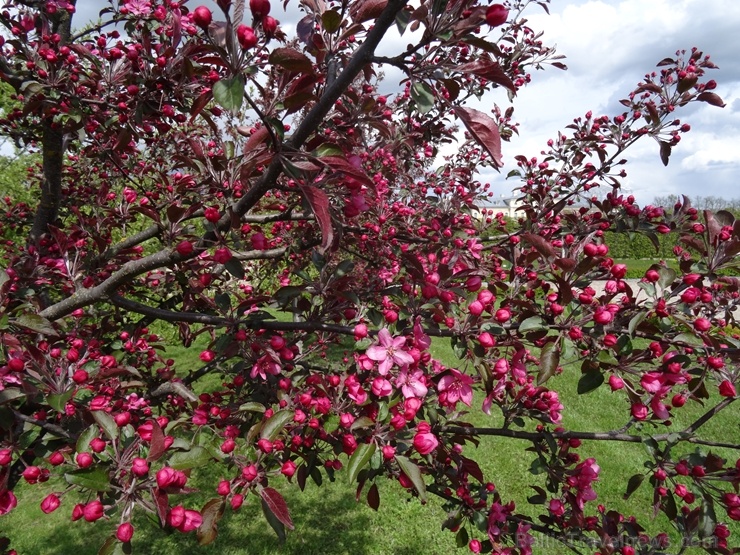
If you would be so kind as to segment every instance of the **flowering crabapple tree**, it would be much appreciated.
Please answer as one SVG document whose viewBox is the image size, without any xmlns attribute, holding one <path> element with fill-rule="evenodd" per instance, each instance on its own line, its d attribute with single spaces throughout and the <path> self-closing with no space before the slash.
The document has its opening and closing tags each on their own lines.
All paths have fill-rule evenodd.
<svg viewBox="0 0 740 555">
<path fill-rule="evenodd" d="M 740 519 L 740 460 L 718 455 L 739 449 L 738 443 L 709 441 L 701 427 L 736 401 L 739 372 L 733 361 L 740 347 L 735 321 L 740 281 L 723 274 L 740 250 L 740 226 L 728 212 L 699 213 L 685 200 L 669 210 L 640 206 L 620 193 L 626 151 L 636 140 L 655 140 L 664 164 L 689 126 L 676 118 L 682 107 L 695 102 L 723 105 L 704 74 L 715 65 L 695 48 L 665 59 L 626 96 L 622 114 L 578 117 L 535 158 L 506 154 L 505 142 L 517 131 L 512 108 L 501 108 L 545 66 L 565 67 L 523 16 L 524 9 L 547 9 L 547 1 L 512 0 L 501 5 L 473 0 L 285 0 L 301 17 L 288 37 L 270 0 L 218 0 L 213 9 L 179 0 L 124 0 L 106 3 L 99 21 L 75 30 L 75 0 L 5 1 L 0 77 L 15 89 L 16 107 L 2 118 L 3 133 L 39 151 L 36 205 L 5 201 L 0 282 L 0 516 L 16 508 L 19 482 L 50 490 L 40 506 L 45 513 L 66 510 L 73 520 L 100 521 L 112 531 L 100 553 L 129 552 L 140 516 L 151 513 L 165 529 L 194 534 L 202 545 L 216 540 L 218 519 L 254 499 L 280 538 L 293 528 L 293 516 L 279 489 L 282 483 L 330 480 L 341 469 L 372 508 L 380 508 L 378 481 L 394 480 L 423 503 L 431 494 L 442 498 L 449 515 L 444 523 L 470 551 L 529 554 L 537 535 L 600 553 L 666 552 L 667 534 L 651 537 L 633 516 L 620 514 L 594 493 L 601 467 L 588 450 L 597 441 L 642 443 L 648 448 L 643 473 L 624 479 L 627 495 L 640 486 L 654 490 L 652 510 L 665 513 L 681 537 L 698 540 L 711 553 L 734 554 L 727 522 Z M 537 518 L 523 514 L 471 457 L 487 435 L 525 440 L 527 456 L 547 477 L 529 499 Z M 578 373 L 578 394 L 609 387 L 624 406 L 624 426 L 619 430 L 565 429 L 560 419 L 566 408 L 547 383 L 558 372 Z M 635 285 L 625 281 L 627 267 L 610 259 L 605 230 L 658 234 L 678 230 L 678 271 L 657 264 Z M 519 180 L 525 216 L 514 228 L 498 217 L 477 216 L 489 192 L 479 173 L 507 167 L 509 177 Z M 201 335 L 208 340 L 200 368 L 185 368 L 161 354 L 167 337 L 190 346 Z M 204 506 L 192 503 L 192 479 L 205 466 L 219 465 L 223 477 Z M 704 415 L 685 428 L 671 422 L 685 404 L 706 404 Z M 430 353 L 432 341 L 448 341 L 459 361 L 448 367 Z M 380 77 L 391 68 L 403 76 L 395 93 L 379 94 Z M 485 412 L 486 427 L 469 423 L 472 410 Z M 470 106 L 483 95 L 495 102 L 486 110 Z M 215 375 L 218 387 L 201 385 Z M 599 185 L 609 194 L 591 196 Z"/>
</svg>

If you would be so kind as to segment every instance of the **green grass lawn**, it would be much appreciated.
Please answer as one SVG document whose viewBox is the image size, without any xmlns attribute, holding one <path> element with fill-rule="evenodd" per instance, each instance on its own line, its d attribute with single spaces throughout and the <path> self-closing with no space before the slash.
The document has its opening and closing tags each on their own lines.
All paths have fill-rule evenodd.
<svg viewBox="0 0 740 555">
<path fill-rule="evenodd" d="M 219 538 L 212 546 L 198 547 L 194 534 L 166 533 L 142 514 L 135 518 L 134 553 L 152 555 L 190 553 L 209 554 L 357 555 L 418 554 L 443 555 L 455 552 L 454 534 L 440 529 L 444 514 L 439 500 L 433 497 L 425 507 L 394 483 L 380 482 L 380 509 L 376 513 L 364 503 L 355 501 L 354 487 L 349 484 L 345 473 L 339 472 L 335 483 L 327 482 L 320 488 L 309 482 L 304 493 L 294 484 L 284 483 L 278 486 L 288 502 L 296 528 L 281 546 L 267 524 L 255 497 L 248 497 L 245 505 L 236 514 L 229 509 L 219 525 Z M 70 522 L 71 508 L 77 499 L 66 496 L 61 508 L 51 515 L 44 515 L 38 505 L 48 489 L 48 484 L 40 487 L 23 485 L 16 490 L 20 503 L 16 510 L 0 518 L 0 531 L 10 536 L 19 554 L 59 554 L 94 555 L 116 523 Z M 578 451 L 583 458 L 595 456 L 602 469 L 602 478 L 596 485 L 599 503 L 628 515 L 634 515 L 653 532 L 669 529 L 662 514 L 653 521 L 650 507 L 652 492 L 647 482 L 627 502 L 622 499 L 627 478 L 643 469 L 646 452 L 642 445 L 605 442 L 585 442 Z M 531 454 L 525 452 L 526 442 L 497 438 L 483 438 L 480 447 L 470 452 L 501 493 L 504 500 L 515 499 L 519 512 L 536 515 L 536 508 L 527 504 L 531 484 L 542 485 L 542 476 L 530 475 Z M 565 407 L 564 424 L 566 428 L 585 431 L 605 431 L 621 427 L 628 418 L 629 406 L 622 396 L 611 393 L 606 386 L 581 397 L 575 392 L 580 370 L 574 365 L 567 365 L 563 374 L 553 377 L 548 385 L 559 392 Z M 733 406 L 703 427 L 704 437 L 720 440 L 736 439 L 740 423 L 737 407 Z M 191 481 L 193 486 L 203 488 L 203 492 L 187 504 L 196 507 L 214 496 L 212 489 L 220 477 L 216 466 L 199 469 Z M 168 352 L 182 369 L 198 363 L 198 354 L 205 344 L 199 340 L 191 349 L 175 348 Z M 445 340 L 434 340 L 432 353 L 450 367 L 458 363 Z M 674 421 L 682 426 L 688 425 L 706 410 L 696 405 L 688 405 L 677 413 Z M 476 399 L 471 416 L 473 423 L 480 426 L 496 426 L 500 422 L 479 412 L 480 399 Z M 536 548 L 535 553 L 554 554 L 566 552 L 562 546 Z M 734 523 L 730 545 L 740 545 L 740 526 Z M 722 455 L 737 457 L 737 453 L 718 452 Z"/>
</svg>

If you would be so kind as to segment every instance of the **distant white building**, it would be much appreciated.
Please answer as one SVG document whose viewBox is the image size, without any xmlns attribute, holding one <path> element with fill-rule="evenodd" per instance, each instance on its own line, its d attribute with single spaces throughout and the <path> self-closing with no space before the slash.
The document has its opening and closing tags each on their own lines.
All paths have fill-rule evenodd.
<svg viewBox="0 0 740 555">
<path fill-rule="evenodd" d="M 484 217 L 494 217 L 501 213 L 507 218 L 515 219 L 524 215 L 522 208 L 521 210 L 522 203 L 519 197 L 502 197 L 498 198 L 492 198 L 484 205 L 479 206 L 479 210 L 474 213 L 474 216 L 481 218 Z"/>
</svg>

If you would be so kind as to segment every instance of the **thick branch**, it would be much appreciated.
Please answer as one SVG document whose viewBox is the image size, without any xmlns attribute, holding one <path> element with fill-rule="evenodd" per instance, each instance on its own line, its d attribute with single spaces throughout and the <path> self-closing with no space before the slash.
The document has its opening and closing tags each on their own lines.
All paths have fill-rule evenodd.
<svg viewBox="0 0 740 555">
<path fill-rule="evenodd" d="M 668 433 L 648 436 L 631 435 L 617 432 L 585 432 L 573 431 L 551 432 L 532 432 L 516 430 L 505 428 L 484 428 L 453 426 L 444 426 L 439 430 L 443 433 L 447 433 L 471 436 L 482 435 L 504 437 L 527 440 L 535 442 L 544 439 L 547 434 L 557 439 L 571 439 L 641 443 L 650 438 L 658 442 L 674 440 L 676 435 Z M 694 437 L 678 434 L 679 440 L 694 444 L 740 450 L 740 444 L 735 444 L 709 441 Z"/>
<path fill-rule="evenodd" d="M 363 43 L 354 54 L 343 71 L 304 118 L 284 150 L 298 150 L 320 124 L 333 107 L 335 102 L 363 69 L 371 60 L 375 50 L 390 26 L 394 24 L 396 15 L 406 4 L 408 0 L 390 0 Z M 96 287 L 76 293 L 70 297 L 42 311 L 41 315 L 50 320 L 56 320 L 78 309 L 104 299 L 113 294 L 119 286 L 148 271 L 176 263 L 194 256 L 184 257 L 173 251 L 168 249 L 125 264 L 122 268 Z M 263 174 L 242 198 L 232 206 L 232 212 L 241 218 L 253 207 L 275 183 L 283 170 L 279 157 L 275 157 Z M 199 249 L 205 248 L 219 238 L 217 232 L 211 231 L 203 236 L 198 245 Z M 227 213 L 218 223 L 218 229 L 225 230 L 231 226 L 231 216 Z"/>
<path fill-rule="evenodd" d="M 48 226 L 53 223 L 57 218 L 62 197 L 61 193 L 64 150 L 64 134 L 61 128 L 48 117 L 43 117 L 42 128 L 42 160 L 43 174 L 42 187 L 39 205 L 36 212 L 33 225 L 30 234 L 30 239 L 38 245 L 41 238 L 48 230 Z M 66 10 L 59 10 L 52 18 L 52 31 L 60 36 L 59 47 L 68 44 L 71 30 L 72 15 Z"/>
<path fill-rule="evenodd" d="M 17 419 L 37 426 L 59 437 L 70 439 L 72 436 L 60 426 L 44 421 L 39 420 L 14 410 L 13 413 Z"/>
<path fill-rule="evenodd" d="M 102 300 L 110 296 L 122 285 L 129 282 L 135 277 L 152 270 L 177 263 L 186 259 L 173 249 L 166 249 L 140 259 L 128 262 L 102 283 L 89 289 L 79 290 L 71 296 L 51 306 L 40 312 L 41 316 L 49 320 L 54 321 L 78 309 Z"/>
</svg>

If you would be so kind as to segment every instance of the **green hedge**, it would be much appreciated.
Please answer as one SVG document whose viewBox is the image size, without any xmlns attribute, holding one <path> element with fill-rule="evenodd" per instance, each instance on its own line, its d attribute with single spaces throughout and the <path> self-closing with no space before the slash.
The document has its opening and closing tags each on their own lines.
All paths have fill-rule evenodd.
<svg viewBox="0 0 740 555">
<path fill-rule="evenodd" d="M 676 257 L 673 253 L 673 247 L 678 244 L 678 233 L 674 232 L 663 235 L 658 235 L 660 247 L 657 251 L 654 245 L 646 235 L 636 233 L 630 234 L 626 233 L 606 232 L 604 235 L 604 241 L 609 247 L 609 256 L 613 258 L 628 259 L 670 259 Z"/>
</svg>

